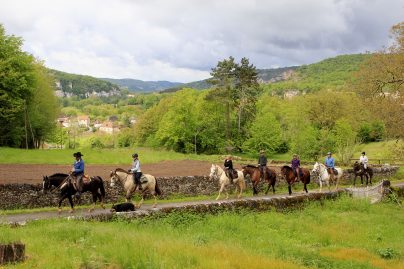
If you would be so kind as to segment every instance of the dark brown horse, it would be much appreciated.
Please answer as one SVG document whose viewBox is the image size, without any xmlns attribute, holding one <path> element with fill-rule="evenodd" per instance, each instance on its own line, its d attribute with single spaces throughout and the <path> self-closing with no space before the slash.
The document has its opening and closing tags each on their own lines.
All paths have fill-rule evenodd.
<svg viewBox="0 0 404 269">
<path fill-rule="evenodd" d="M 292 193 L 291 189 L 291 185 L 296 182 L 297 174 L 296 176 L 292 168 L 288 166 L 283 166 L 281 169 L 282 174 L 287 182 L 288 183 L 288 187 L 289 195 L 293 194 Z M 301 181 L 304 185 L 304 192 L 305 190 L 307 194 L 308 193 L 307 186 L 310 182 L 310 174 L 309 170 L 304 168 L 300 168 L 300 179 Z"/>
<path fill-rule="evenodd" d="M 258 189 L 257 187 L 259 183 L 261 178 L 261 174 L 260 170 L 257 166 L 251 165 L 247 165 L 242 167 L 242 171 L 245 177 L 248 174 L 250 176 L 253 186 L 253 193 L 254 195 L 258 194 Z M 276 173 L 273 169 L 266 167 L 266 171 L 264 180 L 268 183 L 268 187 L 265 193 L 265 194 L 269 194 L 267 193 L 272 185 L 273 193 L 275 193 Z"/>
<path fill-rule="evenodd" d="M 361 185 L 363 185 L 363 177 L 367 178 L 366 179 L 366 185 L 367 187 L 368 183 L 372 184 L 373 170 L 369 166 L 365 169 L 362 163 L 360 163 L 357 161 L 356 161 L 353 166 L 353 170 L 355 175 L 354 180 L 354 187 L 355 185 L 357 176 L 360 176 L 361 180 Z"/>
<path fill-rule="evenodd" d="M 72 183 L 69 183 L 69 174 L 56 173 L 48 177 L 49 176 L 43 176 L 43 193 L 50 191 L 60 189 L 60 198 L 58 204 L 58 209 L 60 213 L 61 209 L 61 205 L 63 201 L 67 198 L 69 201 L 71 208 L 70 212 L 73 212 L 74 208 L 72 197 L 77 192 Z M 102 208 L 104 208 L 103 203 L 105 196 L 105 191 L 102 178 L 98 176 L 96 176 L 91 178 L 90 182 L 84 182 L 83 187 L 83 192 L 91 192 L 93 200 L 93 207 L 88 210 L 93 211 L 98 197 Z"/>
</svg>

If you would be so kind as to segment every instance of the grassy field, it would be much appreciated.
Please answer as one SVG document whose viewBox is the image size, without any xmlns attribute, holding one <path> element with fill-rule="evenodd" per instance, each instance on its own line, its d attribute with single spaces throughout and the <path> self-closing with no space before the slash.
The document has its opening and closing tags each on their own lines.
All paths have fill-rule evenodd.
<svg viewBox="0 0 404 269">
<path fill-rule="evenodd" d="M 0 148 L 0 163 L 12 163 L 35 164 L 64 164 L 72 162 L 72 155 L 74 152 L 81 151 L 87 164 L 127 164 L 131 160 L 131 156 L 134 152 L 134 149 L 86 149 L 72 150 L 72 149 L 30 150 L 10 148 Z M 206 155 L 184 154 L 171 151 L 161 150 L 156 150 L 145 148 L 137 148 L 136 151 L 140 156 L 142 163 L 155 163 L 167 160 L 182 160 L 186 159 L 201 160 L 218 160 L 218 155 Z"/>
<path fill-rule="evenodd" d="M 199 160 L 204 160 L 214 162 L 223 161 L 223 155 L 207 155 L 185 154 L 164 150 L 158 150 L 147 148 L 141 148 L 131 149 L 127 148 L 105 149 L 92 149 L 86 148 L 73 150 L 67 149 L 30 150 L 10 148 L 0 148 L 0 163 L 44 164 L 63 164 L 70 163 L 72 159 L 72 154 L 77 151 L 81 151 L 85 156 L 86 164 L 127 164 L 132 153 L 136 151 L 140 154 L 142 163 L 157 163 L 166 160 L 182 160 L 186 159 Z M 388 150 L 396 141 L 385 141 L 381 142 L 364 144 L 359 145 L 354 154 L 353 158 L 359 158 L 361 152 L 366 151 L 371 163 L 378 163 L 380 159 L 383 163 L 388 162 L 391 157 Z M 269 160 L 290 162 L 293 153 L 285 153 L 268 156 Z M 246 163 L 256 162 L 258 155 L 254 156 L 250 154 L 235 154 L 241 158 Z M 315 160 L 302 160 L 312 162 Z M 236 157 L 235 162 L 240 161 Z M 320 162 L 324 159 L 320 157 Z"/>
<path fill-rule="evenodd" d="M 26 244 L 27 259 L 24 263 L 7 266 L 7 268 L 394 268 L 404 268 L 404 247 L 402 243 L 404 224 L 403 208 L 393 204 L 383 204 L 371 205 L 365 201 L 343 197 L 337 200 L 311 203 L 305 209 L 282 213 L 274 212 L 259 213 L 248 211 L 207 216 L 175 213 L 164 217 L 139 220 L 107 222 L 85 222 L 62 220 L 37 221 L 18 228 L 0 225 L 0 242 L 20 241 Z"/>
</svg>

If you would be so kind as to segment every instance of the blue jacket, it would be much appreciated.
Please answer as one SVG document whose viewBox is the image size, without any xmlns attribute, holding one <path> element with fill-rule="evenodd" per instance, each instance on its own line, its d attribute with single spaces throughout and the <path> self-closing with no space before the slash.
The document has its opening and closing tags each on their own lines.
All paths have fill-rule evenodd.
<svg viewBox="0 0 404 269">
<path fill-rule="evenodd" d="M 75 161 L 74 166 L 74 172 L 77 173 L 84 173 L 84 162 L 81 158 L 79 161 Z"/>
<path fill-rule="evenodd" d="M 335 159 L 332 157 L 328 158 L 330 157 L 326 157 L 325 162 L 325 166 L 328 168 L 334 168 L 335 166 Z"/>
</svg>

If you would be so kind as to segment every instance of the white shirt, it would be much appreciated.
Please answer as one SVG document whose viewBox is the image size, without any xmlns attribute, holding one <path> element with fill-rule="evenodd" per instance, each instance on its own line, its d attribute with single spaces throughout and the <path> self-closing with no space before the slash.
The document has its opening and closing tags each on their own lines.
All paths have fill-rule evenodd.
<svg viewBox="0 0 404 269">
<path fill-rule="evenodd" d="M 137 160 L 135 160 L 132 162 L 132 166 L 131 171 L 134 172 L 141 172 L 140 166 L 140 162 L 137 158 Z"/>
<path fill-rule="evenodd" d="M 360 162 L 361 163 L 365 165 L 368 163 L 368 159 L 366 155 L 362 156 L 364 155 L 361 155 L 359 160 Z"/>
</svg>

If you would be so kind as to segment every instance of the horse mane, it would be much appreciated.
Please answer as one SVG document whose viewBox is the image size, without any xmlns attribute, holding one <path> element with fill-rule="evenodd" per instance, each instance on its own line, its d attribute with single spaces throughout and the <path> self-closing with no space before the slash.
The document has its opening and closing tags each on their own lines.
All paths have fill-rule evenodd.
<svg viewBox="0 0 404 269">
<path fill-rule="evenodd" d="M 254 168 L 259 168 L 257 166 L 249 164 L 248 164 L 243 167 Z"/>
<path fill-rule="evenodd" d="M 68 175 L 69 174 L 60 173 L 56 173 L 49 176 L 50 177 L 67 177 Z"/>
<path fill-rule="evenodd" d="M 292 170 L 292 168 L 290 166 L 286 165 L 285 165 L 281 168 L 283 169 Z"/>
<path fill-rule="evenodd" d="M 115 172 L 124 172 L 128 174 L 127 170 L 121 168 L 117 168 L 116 167 Z"/>
</svg>

